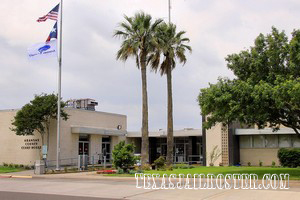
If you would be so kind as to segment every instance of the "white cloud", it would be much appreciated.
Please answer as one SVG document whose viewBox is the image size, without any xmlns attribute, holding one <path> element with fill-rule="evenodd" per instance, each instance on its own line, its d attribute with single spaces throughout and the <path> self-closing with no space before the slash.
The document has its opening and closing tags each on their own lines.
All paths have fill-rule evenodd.
<svg viewBox="0 0 300 200">
<path fill-rule="evenodd" d="M 188 56 L 188 61 L 185 66 L 178 65 L 173 74 L 174 125 L 175 129 L 187 127 L 201 128 L 200 110 L 196 100 L 200 88 L 206 87 L 209 82 L 216 82 L 219 76 L 234 76 L 226 67 L 225 57 L 229 54 L 238 52 L 252 45 L 255 38 L 259 33 L 269 33 L 272 25 L 285 30 L 289 33 L 300 25 L 300 2 L 296 0 L 244 0 L 213 1 L 203 0 L 172 0 L 171 21 L 176 23 L 179 30 L 187 30 L 186 34 L 191 40 L 190 44 L 194 52 Z M 90 0 L 64 1 L 64 22 L 62 94 L 65 100 L 71 98 L 95 98 L 100 102 L 98 110 L 124 114 L 128 115 L 128 130 L 139 130 L 141 126 L 141 88 L 140 71 L 136 68 L 134 60 L 129 60 L 125 63 L 114 60 L 121 41 L 112 36 L 114 30 L 123 19 L 123 14 L 130 16 L 141 9 L 156 18 L 168 19 L 168 0 L 143 1 L 139 0 L 112 0 L 108 1 Z M 51 10 L 60 1 L 20 0 L 3 0 L 0 5 L 0 27 L 0 89 L 1 93 L 0 102 L 0 109 L 15 108 L 20 107 L 26 103 L 36 94 L 44 92 L 50 93 L 57 91 L 57 64 L 56 59 L 33 62 L 28 62 L 26 58 L 26 50 L 28 46 L 45 40 L 52 28 L 54 21 L 37 23 L 36 19 Z M 156 130 L 160 128 L 166 128 L 166 78 L 148 71 L 149 118 L 149 130 Z"/>
</svg>

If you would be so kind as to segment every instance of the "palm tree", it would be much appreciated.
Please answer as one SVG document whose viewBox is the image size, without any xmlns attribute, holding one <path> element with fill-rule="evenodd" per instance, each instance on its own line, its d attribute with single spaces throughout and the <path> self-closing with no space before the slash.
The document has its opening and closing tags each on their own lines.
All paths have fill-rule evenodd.
<svg viewBox="0 0 300 200">
<path fill-rule="evenodd" d="M 161 75 L 166 74 L 167 78 L 168 105 L 168 109 L 167 113 L 168 117 L 167 132 L 167 166 L 170 166 L 173 162 L 173 149 L 174 145 L 173 132 L 173 113 L 172 90 L 172 71 L 176 66 L 176 60 L 179 60 L 179 62 L 185 64 L 187 60 L 185 54 L 186 50 L 192 51 L 191 47 L 184 43 L 191 41 L 187 38 L 183 37 L 186 31 L 181 31 L 176 34 L 176 25 L 171 23 L 167 24 L 165 23 L 161 23 L 156 33 L 156 36 L 152 42 L 156 49 L 155 53 L 150 56 L 148 62 L 150 62 L 153 70 L 155 71 L 159 70 Z M 163 59 L 160 65 L 160 59 L 162 53 Z"/>
<path fill-rule="evenodd" d="M 125 20 L 119 24 L 121 30 L 116 30 L 114 34 L 115 37 L 119 37 L 123 39 L 121 46 L 117 53 L 117 60 L 121 60 L 125 62 L 129 57 L 135 57 L 137 67 L 141 70 L 142 84 L 142 138 L 141 159 L 142 165 L 149 163 L 149 142 L 148 119 L 148 108 L 147 85 L 147 80 L 146 71 L 147 61 L 150 54 L 153 50 L 153 47 L 151 42 L 157 27 L 162 21 L 161 19 L 157 19 L 152 24 L 152 17 L 148 14 L 143 13 L 145 12 L 138 12 L 132 17 L 124 16 Z"/>
</svg>

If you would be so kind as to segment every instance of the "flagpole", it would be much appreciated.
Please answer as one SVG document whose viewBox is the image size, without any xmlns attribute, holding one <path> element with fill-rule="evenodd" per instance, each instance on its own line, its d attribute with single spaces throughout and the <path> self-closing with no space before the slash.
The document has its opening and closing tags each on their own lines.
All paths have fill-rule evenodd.
<svg viewBox="0 0 300 200">
<path fill-rule="evenodd" d="M 169 17 L 168 21 L 169 19 L 169 25 L 171 22 L 171 0 L 168 0 L 168 9 L 169 13 L 168 11 Z"/>
<path fill-rule="evenodd" d="M 60 131 L 60 124 L 61 102 L 61 78 L 62 60 L 62 14 L 63 4 L 63 0 L 60 0 L 60 21 L 59 44 L 59 54 L 58 61 L 59 65 L 58 80 L 58 97 L 57 108 L 58 106 L 57 115 L 57 155 L 56 166 L 56 170 L 60 170 Z"/>
</svg>

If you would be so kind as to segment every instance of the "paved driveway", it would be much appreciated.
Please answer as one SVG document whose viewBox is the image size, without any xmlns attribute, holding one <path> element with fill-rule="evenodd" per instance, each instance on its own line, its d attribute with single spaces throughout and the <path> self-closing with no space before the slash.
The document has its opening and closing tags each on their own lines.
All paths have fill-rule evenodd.
<svg viewBox="0 0 300 200">
<path fill-rule="evenodd" d="M 47 194 L 43 200 L 50 199 L 78 199 L 72 196 L 80 197 L 79 199 L 85 199 L 82 197 L 92 197 L 116 199 L 154 199 L 156 200 L 177 199 L 232 199 L 230 200 L 241 199 L 245 200 L 252 199 L 289 199 L 287 200 L 299 199 L 300 193 L 300 187 L 298 183 L 292 184 L 290 190 L 210 190 L 188 190 L 184 189 L 166 190 L 153 190 L 137 189 L 135 186 L 135 180 L 128 178 L 104 178 L 100 179 L 90 176 L 89 179 L 83 178 L 85 176 L 75 178 L 59 177 L 55 176 L 51 178 L 34 178 L 30 179 L 14 178 L 4 178 L 0 179 L 0 200 L 4 199 L 5 195 L 15 195 L 16 198 L 8 198 L 11 199 L 19 199 L 16 197 L 24 197 L 23 200 L 24 200 L 28 197 L 33 200 L 40 194 Z M 57 195 L 67 195 L 65 196 L 55 196 Z"/>
</svg>

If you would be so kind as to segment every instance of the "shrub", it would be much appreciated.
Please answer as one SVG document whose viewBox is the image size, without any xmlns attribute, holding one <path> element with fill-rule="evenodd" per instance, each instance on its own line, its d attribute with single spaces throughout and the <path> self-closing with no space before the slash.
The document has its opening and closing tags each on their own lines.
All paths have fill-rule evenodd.
<svg viewBox="0 0 300 200">
<path fill-rule="evenodd" d="M 32 168 L 28 165 L 27 164 L 24 168 L 28 170 L 30 170 Z"/>
<path fill-rule="evenodd" d="M 275 161 L 272 161 L 272 167 L 275 167 L 276 165 Z"/>
<path fill-rule="evenodd" d="M 166 168 L 165 163 L 166 162 L 164 157 L 162 156 L 159 157 L 159 158 L 154 161 L 154 164 L 157 170 L 165 169 Z"/>
<path fill-rule="evenodd" d="M 250 166 L 251 166 L 251 162 L 248 162 L 247 165 Z"/>
<path fill-rule="evenodd" d="M 218 145 L 214 146 L 212 150 L 207 157 L 209 158 L 209 164 L 210 166 L 214 166 L 215 161 L 219 158 L 222 154 L 221 150 L 217 147 L 219 146 Z"/>
<path fill-rule="evenodd" d="M 14 168 L 19 168 L 21 166 L 18 164 L 14 164 Z"/>
<path fill-rule="evenodd" d="M 3 166 L 7 167 L 9 164 L 7 163 L 3 163 Z"/>
<path fill-rule="evenodd" d="M 10 163 L 8 166 L 8 167 L 13 168 L 14 166 L 14 164 Z"/>
<path fill-rule="evenodd" d="M 119 168 L 117 172 L 117 174 L 124 174 L 124 170 L 120 168 Z"/>
<path fill-rule="evenodd" d="M 137 158 L 138 157 L 134 156 L 134 148 L 135 148 L 133 144 L 125 144 L 125 141 L 121 141 L 120 143 L 115 146 L 113 152 L 112 150 L 113 163 L 114 167 L 123 169 L 125 171 L 123 172 L 128 172 L 128 169 L 135 164 Z"/>
<path fill-rule="evenodd" d="M 259 161 L 259 166 L 262 167 L 263 165 L 263 163 L 260 159 Z"/>
<path fill-rule="evenodd" d="M 144 173 L 144 171 L 142 170 L 137 170 L 136 173 Z"/>
<path fill-rule="evenodd" d="M 188 169 L 189 167 L 189 165 L 182 163 L 181 164 L 177 164 L 173 165 L 173 168 L 176 169 Z"/>
<path fill-rule="evenodd" d="M 24 168 L 24 165 L 22 164 L 20 164 L 20 168 Z"/>
<path fill-rule="evenodd" d="M 278 150 L 278 154 L 277 155 L 279 159 L 281 166 L 286 167 L 290 167 L 295 168 L 299 166 L 300 166 L 300 148 L 289 148 L 291 149 L 286 148 L 282 148 Z"/>
<path fill-rule="evenodd" d="M 129 174 L 135 174 L 137 172 L 133 170 L 131 170 L 130 169 Z"/>
<path fill-rule="evenodd" d="M 166 166 L 166 168 L 164 168 L 168 171 L 173 171 L 173 166 L 171 164 L 170 166 Z"/>
<path fill-rule="evenodd" d="M 143 165 L 142 165 L 141 169 L 144 170 L 151 170 L 152 168 L 150 164 L 145 164 Z"/>
</svg>

